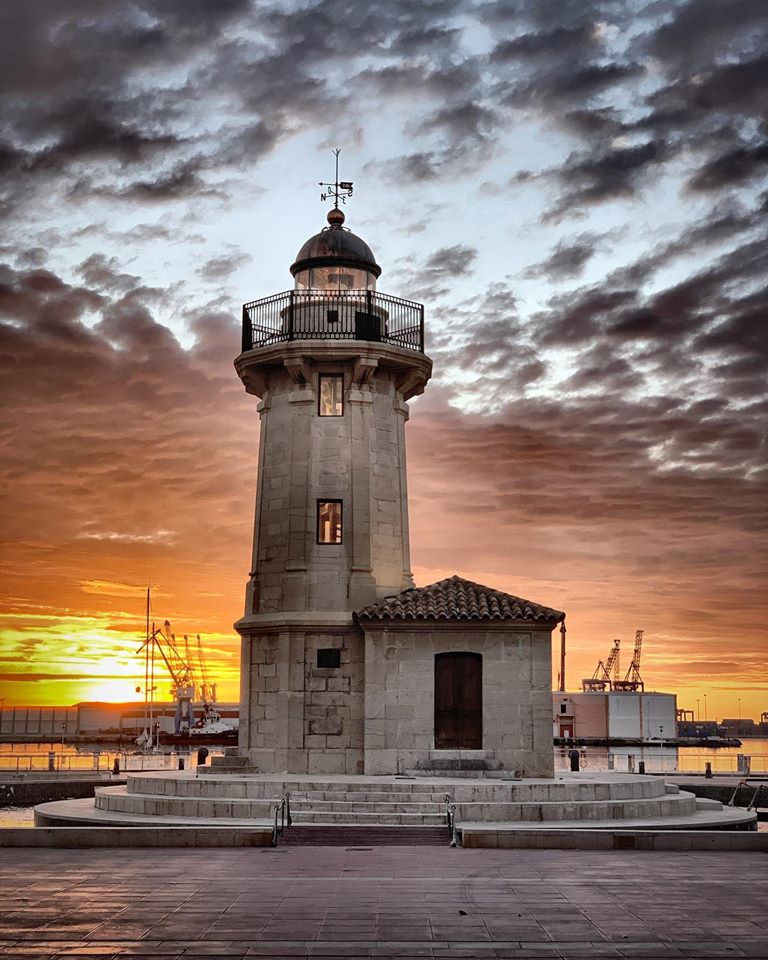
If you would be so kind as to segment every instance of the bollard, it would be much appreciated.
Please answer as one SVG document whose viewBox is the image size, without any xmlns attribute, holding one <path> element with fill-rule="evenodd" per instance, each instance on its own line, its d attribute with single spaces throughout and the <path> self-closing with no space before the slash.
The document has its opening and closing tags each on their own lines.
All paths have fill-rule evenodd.
<svg viewBox="0 0 768 960">
<path fill-rule="evenodd" d="M 113 763 L 112 771 L 113 775 L 119 775 L 120 771 L 120 761 L 118 757 L 115 757 Z"/>
<path fill-rule="evenodd" d="M 645 762 L 646 761 L 643 760 L 639 761 L 639 771 L 638 769 L 639 774 L 644 775 L 645 773 Z"/>
<path fill-rule="evenodd" d="M 743 776 L 749 776 L 751 769 L 751 756 L 742 754 L 737 754 L 737 771 Z"/>
<path fill-rule="evenodd" d="M 55 751 L 48 751 L 48 772 L 55 772 Z"/>
<path fill-rule="evenodd" d="M 185 768 L 185 762 L 183 758 L 179 758 L 178 761 L 178 770 L 183 771 Z"/>
<path fill-rule="evenodd" d="M 713 779 L 712 766 L 712 762 L 705 762 L 705 779 Z"/>
</svg>

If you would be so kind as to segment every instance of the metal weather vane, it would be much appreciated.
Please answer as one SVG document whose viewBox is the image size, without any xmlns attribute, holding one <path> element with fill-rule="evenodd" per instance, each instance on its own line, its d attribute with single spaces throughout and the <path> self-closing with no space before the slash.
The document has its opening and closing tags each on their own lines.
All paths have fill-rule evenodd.
<svg viewBox="0 0 768 960">
<path fill-rule="evenodd" d="M 335 180 L 333 183 L 323 182 L 319 182 L 319 186 L 327 188 L 325 192 L 321 193 L 321 200 L 324 201 L 332 197 L 334 200 L 334 208 L 338 209 L 340 199 L 343 204 L 347 198 L 353 196 L 353 183 L 349 181 L 339 181 L 339 155 L 342 148 L 336 148 L 331 151 L 335 157 Z"/>
</svg>

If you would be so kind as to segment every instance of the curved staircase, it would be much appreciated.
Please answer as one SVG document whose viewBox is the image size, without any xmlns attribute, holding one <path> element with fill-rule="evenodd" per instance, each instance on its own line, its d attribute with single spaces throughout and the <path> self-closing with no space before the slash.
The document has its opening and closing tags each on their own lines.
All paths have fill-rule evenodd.
<svg viewBox="0 0 768 960">
<path fill-rule="evenodd" d="M 522 780 L 495 778 L 377 777 L 223 774 L 205 774 L 151 773 L 128 775 L 126 786 L 96 788 L 95 801 L 67 801 L 67 808 L 51 803 L 38 808 L 39 822 L 50 824 L 63 821 L 114 826 L 268 827 L 274 822 L 275 806 L 288 797 L 292 827 L 282 834 L 285 842 L 362 844 L 397 843 L 449 843 L 451 816 L 459 838 L 463 832 L 596 829 L 631 830 L 748 828 L 750 815 L 697 797 L 653 776 L 568 774 L 552 780 Z"/>
</svg>

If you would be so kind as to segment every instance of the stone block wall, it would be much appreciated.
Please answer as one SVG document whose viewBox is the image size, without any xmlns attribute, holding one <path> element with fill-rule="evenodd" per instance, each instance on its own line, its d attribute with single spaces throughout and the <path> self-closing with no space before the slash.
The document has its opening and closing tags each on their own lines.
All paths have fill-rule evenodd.
<svg viewBox="0 0 768 960">
<path fill-rule="evenodd" d="M 365 383 L 355 380 L 355 362 L 317 362 L 307 359 L 301 368 L 308 381 L 298 384 L 287 370 L 273 369 L 259 409 L 261 420 L 259 476 L 251 579 L 247 597 L 246 614 L 266 614 L 287 611 L 348 611 L 412 586 L 409 555 L 404 426 L 409 412 L 390 370 L 375 369 Z M 324 498 L 343 501 L 343 542 L 339 544 L 316 544 L 316 503 Z M 317 378 L 320 373 L 344 375 L 344 416 L 320 418 L 317 407 Z"/>
<path fill-rule="evenodd" d="M 354 774 L 363 772 L 364 647 L 361 631 L 351 624 L 314 628 L 290 628 L 253 631 L 243 641 L 243 652 L 239 749 L 263 772 L 320 773 Z M 317 667 L 318 649 L 337 649 L 340 653 L 340 667 Z"/>
<path fill-rule="evenodd" d="M 481 751 L 460 751 L 463 758 L 481 757 L 497 767 L 527 777 L 552 777 L 554 772 L 551 727 L 551 628 L 529 624 L 470 622 L 451 623 L 365 623 L 365 773 L 373 775 L 402 773 L 456 752 L 434 750 L 434 658 L 437 653 L 466 651 L 483 655 L 483 738 Z"/>
</svg>

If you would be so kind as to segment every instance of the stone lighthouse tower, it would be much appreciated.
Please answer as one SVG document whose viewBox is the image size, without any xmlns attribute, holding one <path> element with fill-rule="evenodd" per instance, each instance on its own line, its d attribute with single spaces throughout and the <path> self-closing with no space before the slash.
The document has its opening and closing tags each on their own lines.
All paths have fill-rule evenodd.
<svg viewBox="0 0 768 960">
<path fill-rule="evenodd" d="M 242 351 L 234 363 L 247 392 L 259 398 L 261 425 L 252 566 L 246 592 L 245 614 L 235 625 L 242 638 L 240 751 L 263 771 L 362 773 L 363 767 L 364 636 L 352 612 L 414 586 L 410 569 L 404 427 L 408 417 L 407 400 L 423 391 L 432 369 L 424 350 L 423 306 L 376 290 L 381 271 L 369 246 L 347 228 L 338 201 L 347 185 L 336 182 L 330 192 L 337 202 L 327 215 L 328 225 L 304 243 L 291 267 L 294 288 L 244 305 Z"/>
</svg>

